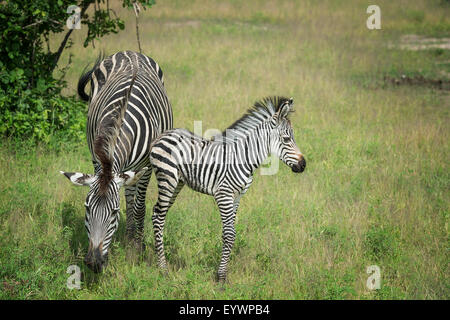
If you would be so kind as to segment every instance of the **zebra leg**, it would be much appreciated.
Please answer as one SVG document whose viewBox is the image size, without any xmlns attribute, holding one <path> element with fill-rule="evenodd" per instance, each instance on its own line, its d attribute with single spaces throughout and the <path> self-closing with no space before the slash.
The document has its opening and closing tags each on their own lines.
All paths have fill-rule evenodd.
<svg viewBox="0 0 450 320">
<path fill-rule="evenodd" d="M 133 209 L 133 214 L 135 225 L 135 229 L 134 240 L 136 245 L 138 249 L 144 249 L 143 245 L 144 225 L 144 221 L 146 210 L 145 200 L 146 198 L 146 193 L 150 178 L 152 173 L 152 169 L 150 167 L 144 174 L 136 185 L 135 199 Z"/>
<path fill-rule="evenodd" d="M 155 250 L 157 255 L 158 261 L 158 266 L 167 274 L 167 264 L 164 251 L 163 236 L 164 227 L 166 214 L 174 202 L 178 194 L 181 190 L 184 185 L 183 181 L 175 181 L 175 183 L 170 183 L 165 179 L 158 179 L 158 198 L 157 202 L 154 207 L 152 219 L 155 239 Z"/>
<path fill-rule="evenodd" d="M 136 186 L 129 186 L 125 187 L 126 209 L 126 233 L 128 241 L 130 241 L 134 240 L 135 234 L 135 227 L 136 227 L 135 223 L 133 210 L 135 200 Z"/>
<path fill-rule="evenodd" d="M 241 194 L 237 196 L 234 200 L 233 206 L 233 210 L 234 218 L 236 217 L 237 210 L 239 206 L 240 200 L 242 195 Z"/>
<path fill-rule="evenodd" d="M 227 275 L 227 269 L 229 260 L 231 253 L 232 248 L 234 244 L 236 233 L 234 225 L 235 219 L 235 212 L 237 209 L 239 202 L 235 202 L 232 196 L 216 196 L 216 201 L 218 205 L 220 211 L 223 228 L 222 233 L 223 246 L 221 259 L 218 270 L 218 280 L 222 283 L 226 281 Z"/>
</svg>

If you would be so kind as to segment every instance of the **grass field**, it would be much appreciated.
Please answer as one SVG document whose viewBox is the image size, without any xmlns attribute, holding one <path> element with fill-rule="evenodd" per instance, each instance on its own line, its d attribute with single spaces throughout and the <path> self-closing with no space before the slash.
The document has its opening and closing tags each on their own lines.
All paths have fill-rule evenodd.
<svg viewBox="0 0 450 320">
<path fill-rule="evenodd" d="M 103 274 L 95 275 L 82 264 L 88 243 L 84 223 L 84 201 L 88 189 L 73 187 L 58 170 L 93 172 L 86 140 L 55 150 L 3 140 L 0 148 L 0 299 L 450 299 L 448 221 L 449 219 L 450 163 L 449 132 L 450 91 L 444 87 L 450 79 L 450 49 L 407 50 L 396 46 L 402 37 L 411 34 L 444 40 L 450 37 L 450 5 L 448 1 L 376 1 L 381 9 L 381 30 L 366 29 L 368 1 L 252 1 L 162 1 L 140 15 L 140 29 L 143 52 L 155 59 L 164 70 L 167 92 L 173 107 L 175 126 L 193 130 L 193 121 L 203 121 L 203 130 L 210 128 L 224 129 L 245 112 L 254 101 L 269 95 L 294 96 L 296 112 L 291 116 L 297 142 L 307 161 L 306 172 L 297 176 L 281 163 L 279 172 L 271 177 L 256 173 L 253 185 L 242 199 L 237 218 L 237 236 L 229 268 L 229 283 L 222 288 L 214 279 L 221 251 L 221 224 L 218 210 L 212 198 L 184 188 L 168 215 L 165 232 L 165 241 L 170 273 L 166 277 L 157 270 L 151 225 L 151 209 L 156 199 L 156 185 L 153 178 L 148 192 L 145 240 L 148 250 L 140 256 L 126 246 L 124 216 L 111 250 L 109 265 Z M 94 61 L 102 48 L 108 55 L 124 49 L 137 50 L 134 14 L 117 5 L 115 9 L 126 21 L 126 30 L 95 42 L 95 47 L 83 48 L 84 30 L 73 31 L 74 46 L 65 52 L 62 64 L 72 55 L 72 65 L 67 75 L 68 87 L 65 94 L 74 94 L 79 74 L 85 65 Z M 68 265 L 79 265 L 84 275 L 80 290 L 69 290 L 66 286 Z M 366 288 L 367 266 L 378 265 L 381 271 L 381 289 L 372 291 Z M 428 80 L 441 80 L 443 88 Z M 413 84 L 401 78 L 420 79 Z"/>
</svg>

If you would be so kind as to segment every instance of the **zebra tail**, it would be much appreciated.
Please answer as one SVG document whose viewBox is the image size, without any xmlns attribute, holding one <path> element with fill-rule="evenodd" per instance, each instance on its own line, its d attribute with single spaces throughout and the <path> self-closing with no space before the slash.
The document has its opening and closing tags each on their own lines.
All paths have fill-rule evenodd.
<svg viewBox="0 0 450 320">
<path fill-rule="evenodd" d="M 89 99 L 89 95 L 85 93 L 85 87 L 86 85 L 89 81 L 93 72 L 93 69 L 92 69 L 81 75 L 78 82 L 77 89 L 78 94 L 82 100 L 87 102 Z"/>
<path fill-rule="evenodd" d="M 87 65 L 84 69 L 81 76 L 80 77 L 77 86 L 77 90 L 78 94 L 83 101 L 89 101 L 90 96 L 85 92 L 85 88 L 88 82 L 90 81 L 92 74 L 100 64 L 103 60 L 105 56 L 105 52 L 101 52 L 97 58 L 97 59 L 94 65 L 90 70 L 86 71 L 87 67 Z"/>
</svg>

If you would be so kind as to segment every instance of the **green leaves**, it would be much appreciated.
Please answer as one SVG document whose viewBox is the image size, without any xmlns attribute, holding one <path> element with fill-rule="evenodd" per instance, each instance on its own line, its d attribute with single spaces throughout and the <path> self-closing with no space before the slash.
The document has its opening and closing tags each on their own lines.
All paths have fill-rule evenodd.
<svg viewBox="0 0 450 320">
<path fill-rule="evenodd" d="M 90 17 L 88 14 L 84 14 L 82 18 L 82 24 L 87 25 L 88 31 L 86 38 L 83 44 L 85 48 L 86 47 L 95 40 L 100 38 L 108 34 L 113 33 L 117 33 L 125 28 L 125 24 L 123 20 L 105 6 L 98 5 L 95 10 L 94 15 Z M 134 1 L 135 2 L 142 6 L 144 9 L 149 8 L 154 4 L 155 4 L 155 0 L 140 0 L 136 1 L 130 0 L 123 0 L 122 6 L 132 10 Z"/>
<path fill-rule="evenodd" d="M 44 79 L 40 78 L 41 79 L 38 79 L 37 83 L 36 88 L 38 92 L 42 92 L 42 93 L 46 91 L 50 86 L 50 84 L 46 83 Z"/>
<path fill-rule="evenodd" d="M 131 0 L 124 0 L 123 3 L 123 7 L 132 8 L 133 8 L 133 3 L 136 2 L 143 6 L 145 8 L 143 9 L 149 8 L 156 3 L 155 0 L 141 0 L 137 1 Z"/>
<path fill-rule="evenodd" d="M 18 68 L 24 68 L 24 73 L 28 78 L 28 82 L 23 85 L 27 87 L 35 87 L 37 83 L 34 79 L 43 78 L 51 78 L 52 72 L 56 67 L 62 51 L 71 44 L 69 37 L 73 30 L 67 30 L 66 21 L 75 14 L 81 14 L 81 29 L 88 29 L 84 43 L 85 47 L 104 36 L 111 33 L 117 33 L 125 28 L 125 23 L 109 6 L 107 1 L 84 0 L 79 3 L 77 11 L 68 13 L 67 9 L 74 4 L 72 0 L 43 0 L 31 2 L 20 0 L 7 0 L 2 2 L 0 9 L 0 55 L 8 73 Z M 46 50 L 48 39 L 51 33 L 57 34 L 62 32 L 66 35 L 60 44 L 55 46 L 55 52 Z M 122 0 L 123 7 L 131 9 L 135 2 L 144 9 L 151 7 L 156 2 L 152 0 Z M 1 81 L 0 85 L 4 90 L 11 81 Z"/>
<path fill-rule="evenodd" d="M 67 19 L 75 13 L 67 13 L 67 8 L 74 4 L 74 0 L 43 0 L 30 2 L 22 0 L 5 0 L 0 6 L 0 77 L 0 135 L 24 137 L 48 142 L 50 136 L 61 133 L 64 139 L 79 139 L 83 136 L 86 118 L 85 105 L 74 98 L 61 97 L 60 92 L 66 83 L 61 79 L 57 80 L 53 77 L 53 73 L 63 50 L 71 45 L 70 33 L 66 26 Z M 86 38 L 84 42 L 85 47 L 95 40 L 111 33 L 116 33 L 125 28 L 125 22 L 111 10 L 106 1 L 84 0 L 78 2 L 79 11 L 81 15 L 81 28 L 88 29 Z M 46 50 L 50 33 L 64 33 L 66 36 L 61 44 L 54 46 L 55 52 Z M 138 4 L 145 9 L 154 4 L 153 0 L 137 0 Z M 134 0 L 123 0 L 123 7 L 133 8 Z"/>
<path fill-rule="evenodd" d="M 107 10 L 102 11 L 98 10 L 100 11 L 96 11 L 92 20 L 86 20 L 85 24 L 86 23 L 88 27 L 88 33 L 86 38 L 84 42 L 84 47 L 87 47 L 93 40 L 98 39 L 108 34 L 112 33 L 116 33 L 120 30 L 123 30 L 125 26 L 124 21 L 117 17 L 112 18 Z"/>
<path fill-rule="evenodd" d="M 67 141 L 78 141 L 83 138 L 85 129 L 86 115 L 86 107 L 84 103 L 69 97 L 61 97 L 58 93 L 58 89 L 54 88 L 55 84 L 48 82 L 42 78 L 37 80 L 36 88 L 23 90 L 18 90 L 18 87 L 14 85 L 9 86 L 9 90 L 0 90 L 0 121 L 2 125 L 0 128 L 0 135 L 13 136 L 19 138 L 25 138 L 48 143 L 53 135 L 61 136 L 62 142 Z M 23 70 L 19 69 L 13 73 L 13 77 L 23 74 Z M 9 77 L 8 81 L 14 80 Z"/>
</svg>

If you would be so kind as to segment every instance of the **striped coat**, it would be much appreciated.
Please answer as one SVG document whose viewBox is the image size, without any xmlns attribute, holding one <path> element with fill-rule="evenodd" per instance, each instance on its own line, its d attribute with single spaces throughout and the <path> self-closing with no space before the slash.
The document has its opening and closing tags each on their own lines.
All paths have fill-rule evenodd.
<svg viewBox="0 0 450 320">
<path fill-rule="evenodd" d="M 271 97 L 259 102 L 245 115 L 226 130 L 222 136 L 217 136 L 213 141 L 204 139 L 184 129 L 173 129 L 165 132 L 153 142 L 150 157 L 151 163 L 158 182 L 158 199 L 155 205 L 152 218 L 155 236 L 155 242 L 159 265 L 162 269 L 167 269 L 163 245 L 163 232 L 166 214 L 176 198 L 182 187 L 186 184 L 193 190 L 213 196 L 219 208 L 223 226 L 222 235 L 223 241 L 222 256 L 218 271 L 218 280 L 225 281 L 227 273 L 227 265 L 236 234 L 234 224 L 237 210 L 241 196 L 247 191 L 253 180 L 253 173 L 270 154 L 274 153 L 295 172 L 302 172 L 306 165 L 305 160 L 294 140 L 293 131 L 288 115 L 292 109 L 293 100 L 280 97 Z"/>
<path fill-rule="evenodd" d="M 82 99 L 89 101 L 87 125 L 87 140 L 94 168 L 94 174 L 64 173 L 73 183 L 90 187 L 85 203 L 86 211 L 85 223 L 89 238 L 89 247 L 85 262 L 96 272 L 101 271 L 105 264 L 111 239 L 118 226 L 119 216 L 119 191 L 122 185 L 125 189 L 127 218 L 127 236 L 140 247 L 142 243 L 145 209 L 145 194 L 151 174 L 149 163 L 150 144 L 158 136 L 173 125 L 172 109 L 168 99 L 164 85 L 163 72 L 154 60 L 142 54 L 130 51 L 122 51 L 104 59 L 99 59 L 93 69 L 84 74 L 79 80 L 78 91 Z M 89 81 L 91 85 L 90 96 L 83 91 Z"/>
</svg>

